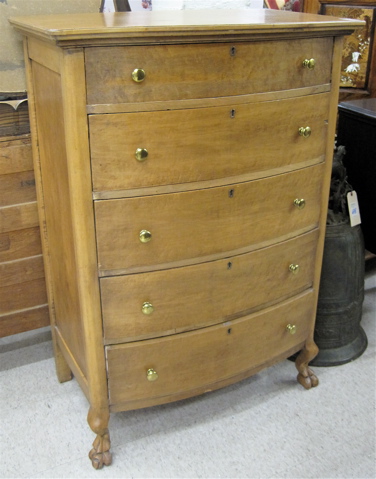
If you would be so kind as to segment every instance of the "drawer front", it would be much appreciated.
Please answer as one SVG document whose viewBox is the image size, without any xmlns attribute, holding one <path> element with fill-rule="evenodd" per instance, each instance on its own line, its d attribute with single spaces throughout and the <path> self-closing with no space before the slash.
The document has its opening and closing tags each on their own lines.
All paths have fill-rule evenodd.
<svg viewBox="0 0 376 479">
<path fill-rule="evenodd" d="M 202 264 L 167 270 L 100 279 L 105 342 L 109 344 L 165 335 L 219 323 L 242 316 L 252 309 L 288 296 L 292 296 L 312 285 L 318 230 L 312 232 L 274 246 L 250 253 Z M 289 265 L 298 266 L 298 271 Z"/>
<path fill-rule="evenodd" d="M 256 367 L 302 344 L 308 336 L 314 313 L 312 293 L 307 293 L 299 297 L 263 311 L 228 323 L 201 329 L 196 331 L 122 345 L 106 347 L 110 405 L 130 402 L 130 407 L 137 407 L 137 402 L 146 399 L 164 397 L 166 402 L 174 400 L 174 395 L 189 391 L 195 394 L 198 388 L 206 386 L 209 390 L 216 383 Z M 152 369 L 159 375 L 155 381 L 148 381 L 147 376 L 148 369 Z M 296 333 L 292 336 L 285 327 L 292 323 L 296 326 Z"/>
<path fill-rule="evenodd" d="M 331 72 L 332 38 L 311 39 L 231 44 L 181 45 L 98 47 L 85 49 L 85 60 L 87 84 L 87 101 L 88 105 L 99 104 L 159 101 L 205 98 L 248 94 L 298 88 L 329 83 Z M 146 79 L 136 83 L 132 78 L 132 72 L 137 69 L 144 70 Z M 315 58 L 316 64 L 314 69 L 303 68 L 303 60 Z"/>
<path fill-rule="evenodd" d="M 329 93 L 285 100 L 217 107 L 182 110 L 100 115 L 90 115 L 90 138 L 92 162 L 93 186 L 95 191 L 116 190 L 210 180 L 245 174 L 292 165 L 304 161 L 321 161 L 325 152 L 329 103 Z M 307 139 L 299 134 L 299 127 L 311 127 L 311 134 Z M 136 150 L 146 150 L 146 157 L 137 159 Z"/>
<path fill-rule="evenodd" d="M 103 276 L 107 270 L 124 270 L 128 272 L 155 269 L 155 265 L 165 266 L 181 261 L 186 265 L 194 259 L 201 262 L 211 257 L 229 252 L 237 253 L 249 251 L 251 245 L 273 240 L 276 236 L 291 235 L 295 231 L 314 229 L 318 224 L 321 202 L 321 187 L 324 164 L 260 180 L 222 187 L 179 193 L 114 200 L 95 201 L 97 233 L 98 263 Z M 299 209 L 293 204 L 296 198 L 305 200 L 306 204 L 305 209 Z M 141 239 L 151 239 L 147 242 L 140 241 L 140 232 L 150 232 L 151 237 L 141 233 Z"/>
</svg>

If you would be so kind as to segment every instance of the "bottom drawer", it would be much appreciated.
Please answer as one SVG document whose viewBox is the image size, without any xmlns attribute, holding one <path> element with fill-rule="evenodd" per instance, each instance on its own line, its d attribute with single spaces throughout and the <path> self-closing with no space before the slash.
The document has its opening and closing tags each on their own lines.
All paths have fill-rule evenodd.
<svg viewBox="0 0 376 479">
<path fill-rule="evenodd" d="M 294 298 L 260 312 L 233 321 L 191 332 L 174 335 L 162 338 L 106 347 L 109 394 L 110 405 L 115 410 L 124 410 L 164 403 L 204 392 L 209 389 L 215 389 L 217 383 L 228 381 L 232 377 L 238 376 L 261 366 L 270 364 L 284 353 L 289 354 L 294 347 L 299 348 L 308 336 L 313 319 L 314 299 L 311 290 Z M 297 332 L 292 335 L 286 328 L 288 324 L 294 324 Z M 148 370 L 156 372 L 148 379 Z"/>
</svg>

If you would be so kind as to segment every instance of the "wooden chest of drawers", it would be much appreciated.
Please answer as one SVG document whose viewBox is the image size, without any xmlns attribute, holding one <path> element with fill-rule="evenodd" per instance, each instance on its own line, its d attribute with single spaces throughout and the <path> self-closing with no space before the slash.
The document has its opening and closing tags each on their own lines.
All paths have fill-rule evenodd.
<svg viewBox="0 0 376 479">
<path fill-rule="evenodd" d="M 90 455 L 95 468 L 111 462 L 108 422 L 110 412 L 144 407 L 181 399 L 231 384 L 301 350 L 296 362 L 299 382 L 308 389 L 319 382 L 307 364 L 317 353 L 313 332 L 322 254 L 335 125 L 342 36 L 355 28 L 359 22 L 274 11 L 224 11 L 220 10 L 15 18 L 11 21 L 24 35 L 40 212 L 58 376 L 61 381 L 70 379 L 72 371 L 90 401 L 88 420 L 97 437 Z"/>
</svg>

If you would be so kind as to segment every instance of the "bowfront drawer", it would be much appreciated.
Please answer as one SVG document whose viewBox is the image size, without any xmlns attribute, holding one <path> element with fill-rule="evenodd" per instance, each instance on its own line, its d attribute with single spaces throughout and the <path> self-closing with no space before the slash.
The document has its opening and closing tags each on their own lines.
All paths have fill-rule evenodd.
<svg viewBox="0 0 376 479">
<path fill-rule="evenodd" d="M 251 250 L 250 246 L 286 235 L 293 236 L 299 232 L 317 228 L 321 204 L 321 187 L 324 164 L 314 166 L 265 179 L 221 187 L 178 193 L 113 200 L 95 201 L 95 208 L 99 270 L 102 276 L 127 272 L 157 269 L 171 265 L 175 266 L 187 264 L 195 259 L 200 262 L 211 259 L 216 255 L 235 254 Z"/>
<path fill-rule="evenodd" d="M 121 404 L 124 409 L 143 406 L 136 403 L 163 397 L 162 402 L 167 402 L 176 399 L 173 395 L 196 394 L 198 388 L 203 392 L 209 389 L 219 382 L 253 369 L 267 361 L 271 362 L 276 358 L 300 346 L 307 337 L 313 313 L 313 294 L 309 292 L 300 296 L 260 312 L 229 322 L 191 332 L 122 345 L 106 347 L 109 394 L 110 405 Z"/>
<path fill-rule="evenodd" d="M 312 285 L 314 264 L 318 231 L 311 232 L 280 244 L 250 253 L 236 256 L 226 259 L 190 266 L 154 272 L 102 278 L 100 282 L 105 343 L 109 344 L 165 335 L 218 323 L 242 316 L 248 311 L 258 306 L 275 301 L 287 296 L 292 296 Z"/>
<path fill-rule="evenodd" d="M 303 161 L 319 162 L 324 158 L 329 104 L 329 94 L 318 94 L 293 99 L 217 107 L 182 110 L 98 115 L 90 115 L 90 140 L 94 191 L 116 190 L 210 180 L 251 173 L 296 164 Z M 311 130 L 304 136 L 302 129 L 307 127 Z"/>
<path fill-rule="evenodd" d="M 87 101 L 88 105 L 101 104 L 158 101 L 206 98 L 249 94 L 299 88 L 330 83 L 333 38 L 308 39 L 230 44 L 176 45 L 97 47 L 85 49 L 85 62 L 87 85 Z M 316 62 L 314 68 L 309 68 L 313 63 L 304 65 L 303 61 L 312 59 Z"/>
</svg>

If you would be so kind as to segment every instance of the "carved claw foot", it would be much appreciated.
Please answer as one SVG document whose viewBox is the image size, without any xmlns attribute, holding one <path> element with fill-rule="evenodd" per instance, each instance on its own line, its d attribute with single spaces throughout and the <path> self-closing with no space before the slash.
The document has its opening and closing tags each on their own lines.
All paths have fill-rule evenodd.
<svg viewBox="0 0 376 479">
<path fill-rule="evenodd" d="M 112 462 L 112 455 L 110 451 L 110 441 L 109 434 L 107 433 L 102 436 L 98 435 L 95 440 L 93 444 L 93 449 L 89 453 L 89 457 L 92 462 L 93 467 L 96 469 L 101 469 L 104 465 L 109 466 Z"/>
<path fill-rule="evenodd" d="M 318 379 L 311 369 L 308 367 L 308 363 L 318 354 L 318 349 L 316 345 L 313 341 L 309 341 L 305 346 L 298 356 L 296 360 L 295 365 L 299 373 L 297 377 L 298 382 L 306 389 L 311 389 L 312 387 L 316 387 L 319 383 Z"/>
<path fill-rule="evenodd" d="M 309 388 L 316 387 L 319 383 L 319 381 L 317 377 L 310 368 L 307 368 L 306 377 L 303 373 L 299 373 L 297 377 L 298 382 L 306 389 L 311 389 Z"/>
</svg>

